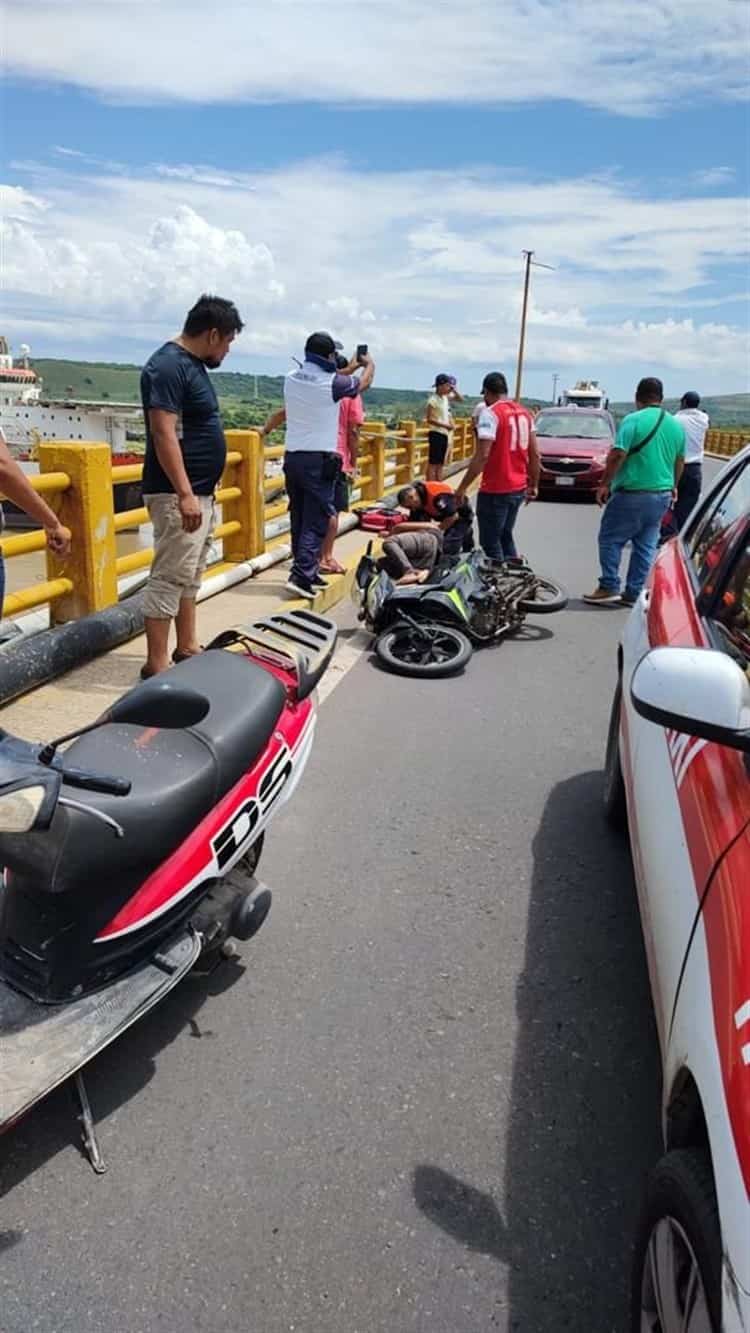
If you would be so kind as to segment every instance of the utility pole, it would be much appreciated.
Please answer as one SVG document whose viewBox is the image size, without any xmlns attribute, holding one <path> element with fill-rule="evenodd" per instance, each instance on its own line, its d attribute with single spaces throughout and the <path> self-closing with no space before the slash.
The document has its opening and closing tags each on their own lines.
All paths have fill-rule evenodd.
<svg viewBox="0 0 750 1333">
<path fill-rule="evenodd" d="M 524 250 L 525 262 L 525 272 L 518 359 L 515 390 L 515 400 L 520 401 L 525 343 L 530 277 L 530 271 L 532 264 L 537 267 L 552 269 L 552 266 L 533 260 L 534 250 Z"/>
<path fill-rule="evenodd" d="M 553 382 L 552 397 L 552 403 L 553 407 L 556 403 L 557 397 L 557 385 L 559 378 L 559 373 L 555 372 L 552 377 Z"/>
</svg>

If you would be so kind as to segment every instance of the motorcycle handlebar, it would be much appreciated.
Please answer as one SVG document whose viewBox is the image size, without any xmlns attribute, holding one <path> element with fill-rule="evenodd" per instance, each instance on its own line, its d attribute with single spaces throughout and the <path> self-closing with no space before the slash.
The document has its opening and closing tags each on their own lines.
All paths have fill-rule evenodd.
<svg viewBox="0 0 750 1333">
<path fill-rule="evenodd" d="M 63 781 L 68 785 L 78 788 L 115 796 L 126 796 L 130 793 L 132 784 L 128 780 L 104 774 L 95 773 L 75 768 L 62 768 Z"/>
</svg>

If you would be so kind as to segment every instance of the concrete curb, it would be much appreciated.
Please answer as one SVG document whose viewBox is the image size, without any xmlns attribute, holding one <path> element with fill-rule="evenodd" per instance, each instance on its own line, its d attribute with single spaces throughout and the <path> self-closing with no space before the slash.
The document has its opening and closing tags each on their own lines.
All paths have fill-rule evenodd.
<svg viewBox="0 0 750 1333">
<path fill-rule="evenodd" d="M 356 569 L 362 556 L 373 539 L 379 540 L 377 534 L 367 534 L 368 538 L 359 549 L 345 560 L 345 570 L 343 574 L 327 576 L 329 580 L 328 587 L 320 591 L 312 601 L 305 599 L 289 599 L 280 604 L 280 610 L 311 610 L 320 615 L 332 609 L 351 593 Z"/>
</svg>

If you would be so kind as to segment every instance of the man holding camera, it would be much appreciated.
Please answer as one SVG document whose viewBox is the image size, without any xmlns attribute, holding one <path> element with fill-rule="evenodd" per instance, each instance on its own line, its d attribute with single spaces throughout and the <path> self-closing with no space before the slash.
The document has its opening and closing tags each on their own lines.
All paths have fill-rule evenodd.
<svg viewBox="0 0 750 1333">
<path fill-rule="evenodd" d="M 334 495 L 342 460 L 338 451 L 339 405 L 343 399 L 356 397 L 372 383 L 375 367 L 365 345 L 358 347 L 356 356 L 341 370 L 337 369 L 336 353 L 341 348 L 327 332 L 314 332 L 306 341 L 304 363 L 285 377 L 284 407 L 270 417 L 263 428 L 264 436 L 286 421 L 284 470 L 289 506 L 293 563 L 286 589 L 291 593 L 311 600 L 326 583 L 319 571 L 321 552 L 330 519 L 336 512 Z"/>
</svg>

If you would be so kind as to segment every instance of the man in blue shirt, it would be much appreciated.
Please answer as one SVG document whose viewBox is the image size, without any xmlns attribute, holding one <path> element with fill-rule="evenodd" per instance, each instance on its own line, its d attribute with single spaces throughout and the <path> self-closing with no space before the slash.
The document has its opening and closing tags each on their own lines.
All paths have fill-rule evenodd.
<svg viewBox="0 0 750 1333">
<path fill-rule="evenodd" d="M 320 557 L 330 518 L 336 514 L 334 492 L 341 465 L 338 443 L 339 404 L 343 398 L 357 396 L 372 383 L 375 367 L 369 354 L 354 360 L 339 372 L 335 353 L 340 347 L 327 332 L 315 332 L 306 339 L 304 365 L 286 375 L 284 389 L 284 407 L 273 414 L 263 427 L 264 436 L 286 421 L 284 470 L 289 506 L 293 566 L 286 587 L 290 593 L 313 600 L 318 590 L 327 586 L 319 573 Z M 359 367 L 361 375 L 351 373 Z"/>
<path fill-rule="evenodd" d="M 195 601 L 209 553 L 215 518 L 214 493 L 225 464 L 226 445 L 215 391 L 207 371 L 220 367 L 243 323 L 233 302 L 204 294 L 188 314 L 182 333 L 159 348 L 144 366 L 141 377 L 141 392 L 146 430 L 146 450 L 143 473 L 143 493 L 154 530 L 154 558 L 144 596 L 147 660 L 140 674 L 145 679 L 167 668 L 170 623 L 175 620 L 177 639 L 173 660 L 178 662 L 200 651 L 196 635 Z"/>
</svg>

